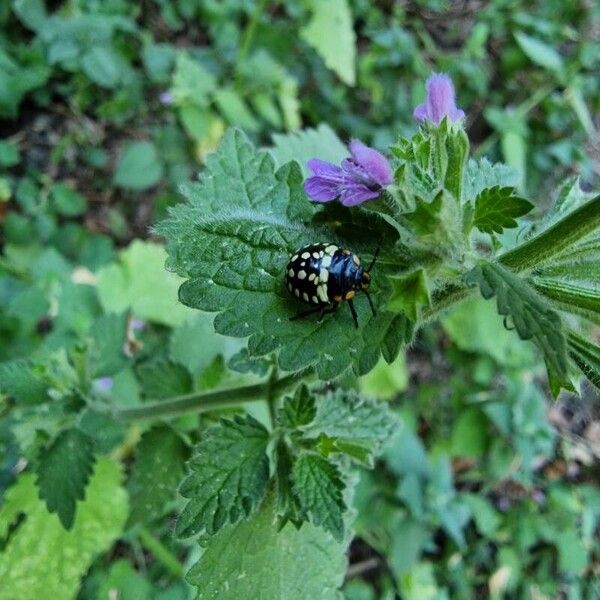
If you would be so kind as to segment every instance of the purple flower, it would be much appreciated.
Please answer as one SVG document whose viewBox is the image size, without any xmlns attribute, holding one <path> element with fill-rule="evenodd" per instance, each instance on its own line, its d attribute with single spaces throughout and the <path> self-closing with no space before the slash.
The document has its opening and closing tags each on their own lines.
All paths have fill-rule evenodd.
<svg viewBox="0 0 600 600">
<path fill-rule="evenodd" d="M 452 81 L 448 75 L 442 73 L 430 75 L 426 83 L 427 96 L 425 102 L 416 107 L 413 114 L 414 118 L 420 121 L 429 121 L 437 125 L 446 117 L 453 121 L 457 121 L 463 118 L 465 115 L 464 111 L 458 108 L 455 101 L 455 91 Z"/>
<path fill-rule="evenodd" d="M 146 321 L 136 318 L 132 318 L 130 322 L 130 326 L 133 331 L 143 330 L 146 326 Z"/>
<path fill-rule="evenodd" d="M 173 102 L 173 96 L 171 92 L 167 91 L 164 91 L 159 94 L 159 102 L 163 105 L 167 106 L 172 104 Z"/>
<path fill-rule="evenodd" d="M 111 391 L 113 384 L 113 379 L 110 377 L 102 377 L 97 379 L 92 382 L 93 389 L 98 393 L 107 393 Z"/>
<path fill-rule="evenodd" d="M 380 153 L 355 139 L 350 142 L 349 146 L 351 157 L 344 159 L 340 166 L 318 159 L 310 159 L 307 164 L 313 175 L 304 182 L 304 190 L 311 199 L 317 202 L 328 202 L 338 197 L 344 206 L 350 207 L 378 197 L 381 190 L 393 181 L 391 168 L 386 158 Z"/>
</svg>

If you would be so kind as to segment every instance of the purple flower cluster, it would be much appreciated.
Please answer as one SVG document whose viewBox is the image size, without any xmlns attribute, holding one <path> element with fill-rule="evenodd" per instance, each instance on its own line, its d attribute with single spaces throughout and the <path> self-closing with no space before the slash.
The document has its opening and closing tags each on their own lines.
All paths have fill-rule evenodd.
<svg viewBox="0 0 600 600">
<path fill-rule="evenodd" d="M 358 140 L 351 140 L 349 148 L 351 156 L 343 160 L 341 166 L 318 159 L 310 159 L 307 164 L 313 175 L 306 180 L 304 186 L 305 192 L 316 202 L 328 202 L 339 197 L 341 203 L 345 206 L 350 207 L 378 197 L 382 189 L 392 183 L 393 179 L 390 165 L 386 158 L 379 152 L 367 146 Z"/>
<path fill-rule="evenodd" d="M 355 139 L 349 143 L 350 156 L 342 161 L 341 166 L 315 158 L 308 161 L 307 165 L 313 174 L 304 183 L 304 191 L 314 202 L 329 202 L 337 198 L 345 207 L 351 207 L 379 197 L 381 191 L 393 182 L 392 170 L 388 161 L 381 153 Z M 465 112 L 456 106 L 454 85 L 448 75 L 439 73 L 431 75 L 426 83 L 426 101 L 415 108 L 413 115 L 417 121 L 429 121 L 438 126 L 445 117 L 454 122 L 464 118 Z"/>
</svg>

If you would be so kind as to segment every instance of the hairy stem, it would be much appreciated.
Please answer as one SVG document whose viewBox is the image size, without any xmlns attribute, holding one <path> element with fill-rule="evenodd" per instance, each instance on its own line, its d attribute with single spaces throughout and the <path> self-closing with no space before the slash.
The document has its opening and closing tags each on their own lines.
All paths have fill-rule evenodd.
<svg viewBox="0 0 600 600">
<path fill-rule="evenodd" d="M 437 317 L 448 308 L 466 299 L 475 292 L 475 288 L 470 288 L 462 286 L 450 286 L 441 291 L 433 297 L 433 300 L 430 306 L 422 311 L 420 322 L 421 326 Z"/>
<path fill-rule="evenodd" d="M 276 407 L 277 397 L 276 388 L 278 380 L 278 370 L 276 362 L 272 368 L 270 376 L 268 382 L 268 387 L 266 400 L 269 412 L 271 427 L 274 428 L 276 421 Z"/>
<path fill-rule="evenodd" d="M 572 212 L 549 228 L 526 242 L 501 256 L 498 261 L 515 272 L 521 272 L 532 268 L 559 254 L 600 227 L 600 194 L 593 199 Z"/>
<path fill-rule="evenodd" d="M 209 392 L 194 393 L 145 404 L 139 407 L 115 410 L 116 419 L 127 421 L 142 419 L 152 419 L 173 418 L 189 412 L 200 412 L 238 406 L 247 402 L 268 398 L 270 393 L 274 396 L 282 393 L 307 377 L 310 371 L 305 370 L 282 378 L 275 381 L 234 388 L 230 388 Z"/>
</svg>

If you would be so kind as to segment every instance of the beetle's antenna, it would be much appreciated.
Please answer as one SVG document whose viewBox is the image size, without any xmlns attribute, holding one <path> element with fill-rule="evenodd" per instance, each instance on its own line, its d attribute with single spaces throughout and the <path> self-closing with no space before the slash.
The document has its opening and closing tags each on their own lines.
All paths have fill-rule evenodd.
<svg viewBox="0 0 600 600">
<path fill-rule="evenodd" d="M 366 270 L 367 273 L 369 273 L 373 267 L 377 259 L 383 242 L 383 238 L 381 238 L 379 242 L 371 262 Z"/>
</svg>

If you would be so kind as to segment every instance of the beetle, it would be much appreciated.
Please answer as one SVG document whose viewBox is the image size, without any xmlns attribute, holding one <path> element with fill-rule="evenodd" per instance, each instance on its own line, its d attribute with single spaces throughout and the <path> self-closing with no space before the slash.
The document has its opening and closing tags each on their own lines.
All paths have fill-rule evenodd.
<svg viewBox="0 0 600 600">
<path fill-rule="evenodd" d="M 359 256 L 333 243 L 319 242 L 302 247 L 293 254 L 286 267 L 285 284 L 289 292 L 302 302 L 313 305 L 312 309 L 289 318 L 293 320 L 319 312 L 319 323 L 325 315 L 335 311 L 343 301 L 348 302 L 355 326 L 358 327 L 358 317 L 353 302 L 356 293 L 363 292 L 366 296 L 374 316 L 376 311 L 368 289 L 371 281 L 370 271 L 375 263 L 379 250 L 379 246 L 368 268 L 363 269 Z"/>
</svg>

